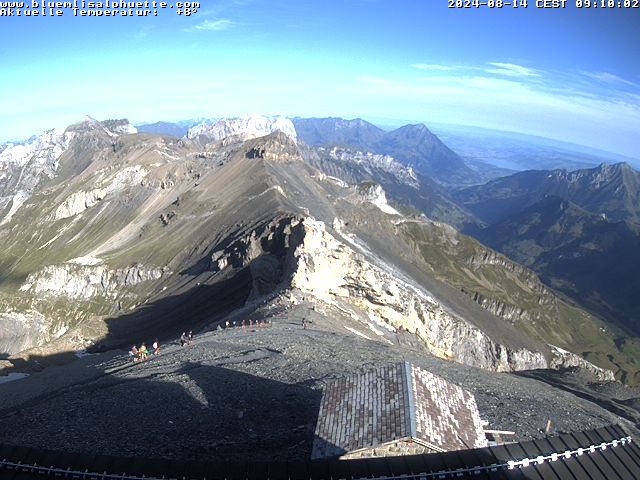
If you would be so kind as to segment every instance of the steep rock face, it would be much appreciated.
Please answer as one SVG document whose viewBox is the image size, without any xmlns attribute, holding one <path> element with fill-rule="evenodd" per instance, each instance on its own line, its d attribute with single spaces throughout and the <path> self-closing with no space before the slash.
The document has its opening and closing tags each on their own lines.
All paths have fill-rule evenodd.
<svg viewBox="0 0 640 480">
<path fill-rule="evenodd" d="M 472 297 L 474 301 L 490 312 L 499 317 L 511 321 L 513 324 L 517 321 L 529 321 L 532 317 L 531 313 L 524 309 L 493 298 L 488 298 L 478 292 L 474 292 Z"/>
<path fill-rule="evenodd" d="M 263 225 L 213 251 L 205 264 L 192 273 L 200 273 L 204 270 L 223 275 L 226 269 L 250 269 L 252 281 L 252 292 L 249 298 L 257 298 L 280 288 L 293 289 L 323 305 L 333 306 L 344 315 L 345 325 L 364 322 L 374 331 L 382 329 L 393 332 L 403 330 L 416 334 L 434 355 L 494 371 L 511 371 L 548 367 L 544 354 L 520 348 L 514 349 L 494 342 L 482 331 L 451 312 L 419 287 L 398 276 L 392 267 L 384 269 L 371 263 L 363 256 L 328 232 L 324 223 L 308 217 L 284 216 Z"/>
<path fill-rule="evenodd" d="M 16 212 L 43 180 L 52 178 L 58 169 L 60 157 L 68 148 L 76 133 L 67 131 L 51 130 L 22 144 L 6 146 L 0 153 L 0 216 L 3 216 L 2 224 L 8 223 Z"/>
<path fill-rule="evenodd" d="M 336 147 L 329 149 L 320 146 L 317 150 L 321 156 L 326 155 L 334 161 L 343 164 L 347 167 L 351 165 L 359 167 L 369 174 L 373 180 L 380 170 L 393 176 L 400 183 L 410 186 L 415 189 L 420 188 L 420 182 L 413 168 L 405 166 L 390 155 L 385 155 L 359 151 Z"/>
<path fill-rule="evenodd" d="M 0 312 L 0 352 L 13 353 L 28 349 L 42 344 L 49 340 L 52 336 L 47 327 L 47 323 L 44 315 L 36 310 L 27 310 L 20 312 L 10 311 Z"/>
<path fill-rule="evenodd" d="M 34 167 L 38 166 L 45 170 L 49 175 L 53 174 L 56 169 L 56 161 L 60 156 L 68 147 L 70 142 L 74 138 L 74 133 L 55 129 L 46 132 L 30 140 L 23 144 L 10 145 L 0 152 L 0 165 L 11 165 L 23 166 L 32 161 Z"/>
<path fill-rule="evenodd" d="M 465 263 L 471 268 L 475 270 L 487 265 L 497 266 L 506 271 L 515 274 L 523 285 L 537 296 L 536 307 L 545 306 L 557 310 L 557 298 L 539 279 L 532 271 L 510 260 L 494 251 L 488 249 L 480 254 L 475 254 L 465 259 Z M 473 300 L 492 313 L 497 316 L 513 322 L 535 320 L 539 318 L 539 311 L 534 312 L 529 309 L 490 297 L 476 291 L 469 292 Z"/>
<path fill-rule="evenodd" d="M 510 272 L 512 272 L 522 277 L 532 286 L 534 285 L 542 291 L 547 289 L 540 283 L 536 275 L 529 269 L 508 259 L 508 258 L 492 250 L 487 249 L 479 254 L 475 254 L 468 257 L 465 262 L 469 267 L 476 268 L 485 265 L 496 265 Z"/>
<path fill-rule="evenodd" d="M 547 363 L 543 354 L 522 349 L 514 350 L 494 342 L 481 331 L 462 319 L 451 314 L 435 300 L 415 286 L 372 264 L 328 233 L 323 223 L 306 218 L 303 223 L 305 231 L 304 240 L 296 249 L 297 266 L 291 281 L 291 286 L 318 297 L 328 303 L 346 304 L 357 308 L 365 313 L 374 324 L 415 332 L 433 354 L 467 364 L 495 371 L 510 371 L 535 368 L 547 368 Z"/>
<path fill-rule="evenodd" d="M 223 119 L 211 124 L 207 123 L 203 123 L 190 128 L 185 137 L 192 140 L 200 137 L 204 137 L 210 141 L 218 141 L 228 137 L 237 136 L 244 140 L 254 138 L 261 137 L 277 131 L 281 131 L 289 137 L 295 140 L 297 137 L 295 128 L 290 120 L 283 118 L 270 119 L 259 115 L 255 115 L 244 118 Z"/>
<path fill-rule="evenodd" d="M 0 151 L 0 226 L 9 223 L 20 208 L 43 183 L 57 176 L 61 168 L 61 162 L 66 152 L 70 151 L 77 142 L 82 142 L 96 135 L 101 135 L 111 142 L 120 135 L 136 133 L 136 129 L 126 120 L 108 120 L 103 122 L 87 117 L 85 121 L 71 126 L 64 130 L 56 129 L 48 131 L 21 144 L 7 145 Z"/>
<path fill-rule="evenodd" d="M 558 298 L 553 292 L 542 284 L 536 275 L 524 267 L 460 234 L 450 227 L 425 219 L 402 219 L 395 222 L 397 233 L 407 239 L 433 269 L 436 275 L 458 289 L 496 317 L 501 318 L 521 331 L 548 344 L 558 344 L 590 356 L 604 366 L 618 368 L 614 362 L 603 361 L 603 354 L 616 348 L 612 339 L 604 337 L 601 322 Z M 567 366 L 580 357 L 575 357 Z M 559 365 L 565 362 L 560 358 Z"/>
<path fill-rule="evenodd" d="M 576 367 L 584 369 L 594 374 L 600 381 L 614 381 L 615 377 L 613 372 L 609 370 L 600 368 L 587 361 L 575 354 L 555 346 L 551 345 L 553 350 L 554 356 L 550 364 L 550 368 L 572 368 Z"/>
<path fill-rule="evenodd" d="M 401 215 L 398 211 L 389 205 L 385 191 L 379 184 L 365 183 L 357 186 L 357 192 L 367 201 L 377 206 L 383 212 L 394 215 Z"/>
<path fill-rule="evenodd" d="M 111 178 L 102 182 L 104 186 L 88 191 L 82 191 L 74 193 L 67 198 L 57 209 L 55 213 L 55 219 L 58 220 L 73 216 L 95 205 L 109 195 L 116 193 L 129 186 L 133 186 L 140 183 L 147 176 L 147 171 L 139 165 L 132 167 L 128 167 L 118 172 Z"/>
<path fill-rule="evenodd" d="M 114 297 L 121 293 L 120 290 L 140 283 L 161 278 L 164 273 L 162 269 L 156 268 L 148 268 L 138 265 L 127 268 L 111 269 L 104 264 L 98 265 L 65 264 L 45 266 L 41 271 L 28 275 L 25 284 L 21 287 L 21 291 L 41 295 L 63 296 L 68 298 L 86 300 L 96 296 Z"/>
<path fill-rule="evenodd" d="M 212 252 L 204 268 L 216 274 L 229 269 L 238 269 L 249 268 L 251 273 L 252 287 L 250 298 L 256 298 L 274 291 L 287 277 L 287 272 L 291 271 L 293 249 L 299 243 L 302 234 L 301 219 L 296 216 L 283 215 L 259 226 L 247 234 L 239 237 Z"/>
<path fill-rule="evenodd" d="M 138 131 L 128 120 L 124 119 L 119 119 L 115 120 L 107 120 L 100 123 L 112 134 L 117 136 L 118 135 L 136 134 Z"/>
<path fill-rule="evenodd" d="M 248 143 L 245 156 L 249 159 L 265 160 L 271 162 L 278 163 L 282 162 L 303 161 L 301 152 L 294 139 L 278 129 L 277 131 Z"/>
<path fill-rule="evenodd" d="M 147 291 L 135 291 L 137 285 L 160 280 L 164 276 L 172 273 L 160 268 L 135 265 L 125 268 L 110 268 L 99 259 L 91 257 L 81 257 L 62 264 L 46 266 L 35 272 L 28 275 L 18 294 L 13 296 L 13 304 L 22 305 L 19 310 L 4 306 L 0 314 L 0 353 L 14 354 L 29 349 L 42 346 L 60 337 L 83 322 L 95 317 L 116 313 L 122 309 L 122 303 L 132 307 L 147 297 Z M 92 341 L 92 333 L 87 335 L 79 334 L 69 345 L 81 348 Z M 88 329 L 96 331 L 103 327 L 93 324 Z"/>
</svg>

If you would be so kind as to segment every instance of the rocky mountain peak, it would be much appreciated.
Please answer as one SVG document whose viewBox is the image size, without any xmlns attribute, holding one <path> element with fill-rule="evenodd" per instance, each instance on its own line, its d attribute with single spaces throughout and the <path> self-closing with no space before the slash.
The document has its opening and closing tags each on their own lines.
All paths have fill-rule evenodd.
<svg viewBox="0 0 640 480">
<path fill-rule="evenodd" d="M 27 163 L 35 156 L 39 158 L 56 158 L 67 148 L 70 141 L 73 137 L 73 134 L 59 129 L 53 129 L 33 138 L 24 143 L 7 145 L 0 153 L 0 164 L 14 164 L 19 166 L 23 166 Z"/>
<path fill-rule="evenodd" d="M 414 124 L 410 125 L 406 125 L 395 130 L 389 133 L 391 136 L 398 141 L 408 142 L 408 144 L 418 145 L 422 144 L 429 145 L 436 145 L 449 149 L 423 124 Z"/>
<path fill-rule="evenodd" d="M 286 134 L 280 131 L 275 132 L 248 142 L 246 150 L 245 157 L 249 159 L 262 159 L 274 162 L 280 162 L 303 161 L 302 155 L 298 146 L 294 140 Z"/>
<path fill-rule="evenodd" d="M 343 119 L 337 118 L 339 119 L 335 119 L 335 125 L 336 129 L 363 129 L 361 128 L 367 129 L 369 128 L 374 129 L 378 129 L 374 125 L 362 119 L 358 118 L 349 120 L 347 119 Z"/>
<path fill-rule="evenodd" d="M 420 182 L 413 168 L 405 166 L 390 155 L 384 155 L 337 147 L 327 149 L 323 147 L 318 147 L 318 152 L 325 154 L 331 159 L 346 165 L 356 165 L 365 168 L 372 177 L 371 169 L 377 169 L 390 174 L 399 181 L 414 188 L 419 188 Z"/>
<path fill-rule="evenodd" d="M 399 128 L 400 129 L 396 129 L 400 131 L 411 132 L 427 132 L 431 133 L 429 129 L 422 123 L 417 123 L 419 124 L 409 124 Z"/>
<path fill-rule="evenodd" d="M 84 120 L 67 128 L 67 131 L 70 131 L 82 134 L 93 134 L 98 133 L 105 134 L 110 137 L 115 137 L 120 135 L 137 133 L 137 129 L 126 119 L 110 119 L 102 121 L 97 120 L 87 115 Z"/>
<path fill-rule="evenodd" d="M 349 120 L 335 118 L 307 119 L 295 118 L 294 123 L 300 139 L 311 146 L 346 147 L 362 151 L 391 156 L 407 167 L 412 167 L 419 173 L 433 179 L 439 183 L 457 185 L 474 183 L 477 176 L 458 155 L 441 142 L 424 124 L 408 125 L 392 131 L 385 131 L 361 119 Z"/>
<path fill-rule="evenodd" d="M 133 134 L 137 133 L 137 129 L 126 119 L 114 119 L 110 120 L 105 120 L 100 123 L 112 133 L 118 135 Z"/>
<path fill-rule="evenodd" d="M 594 169 L 593 170 L 593 176 L 598 183 L 615 182 L 620 182 L 624 183 L 630 177 L 638 177 L 638 172 L 633 169 L 630 165 L 625 162 L 621 162 L 613 164 L 603 163 Z"/>
<path fill-rule="evenodd" d="M 202 136 L 211 141 L 218 141 L 230 137 L 238 137 L 243 140 L 261 137 L 278 131 L 282 132 L 292 139 L 296 140 L 297 136 L 295 128 L 292 122 L 288 119 L 280 117 L 274 118 L 269 118 L 259 115 L 253 115 L 241 118 L 222 119 L 213 123 L 202 123 L 190 128 L 185 138 L 192 139 L 196 139 Z"/>
</svg>

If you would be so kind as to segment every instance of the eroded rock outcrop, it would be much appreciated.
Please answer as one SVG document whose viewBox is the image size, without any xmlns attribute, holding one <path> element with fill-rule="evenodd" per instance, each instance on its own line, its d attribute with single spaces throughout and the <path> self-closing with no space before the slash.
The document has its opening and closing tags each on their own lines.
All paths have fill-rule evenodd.
<svg viewBox="0 0 640 480">
<path fill-rule="evenodd" d="M 393 176 L 400 182 L 418 190 L 420 183 L 414 169 L 406 166 L 391 156 L 336 147 L 328 149 L 319 146 L 318 150 L 321 154 L 325 154 L 333 160 L 346 165 L 356 165 L 363 168 L 368 172 L 372 174 L 374 169 L 387 173 Z"/>
<path fill-rule="evenodd" d="M 531 369 L 581 366 L 599 374 L 603 378 L 609 378 L 611 374 L 568 352 L 559 353 L 555 350 L 551 361 L 541 352 L 512 347 L 496 342 L 480 329 L 451 311 L 427 292 L 397 272 L 392 266 L 375 264 L 362 254 L 330 233 L 323 222 L 308 218 L 285 216 L 253 229 L 250 233 L 225 241 L 223 248 L 215 249 L 204 268 L 216 274 L 228 268 L 250 268 L 253 281 L 252 299 L 281 287 L 293 289 L 322 303 L 335 306 L 349 318 L 365 319 L 372 330 L 408 331 L 418 336 L 430 352 L 436 356 L 494 371 L 506 372 Z M 354 308 L 360 315 L 350 315 Z"/>
<path fill-rule="evenodd" d="M 10 311 L 0 312 L 0 353 L 10 354 L 31 348 L 42 344 L 50 339 L 51 335 L 48 330 L 48 325 L 43 314 L 35 310 L 28 310 L 19 312 L 8 310 Z"/>
<path fill-rule="evenodd" d="M 551 345 L 554 355 L 550 365 L 551 368 L 567 368 L 576 367 L 584 369 L 592 373 L 601 381 L 614 381 L 615 377 L 613 372 L 609 370 L 600 368 L 585 360 L 579 356 L 573 353 L 555 346 Z"/>
<path fill-rule="evenodd" d="M 281 131 L 277 131 L 269 135 L 260 138 L 248 143 L 248 147 L 245 154 L 246 158 L 253 159 L 263 159 L 272 162 L 283 162 L 302 161 L 302 155 L 294 139 L 291 138 Z"/>
<path fill-rule="evenodd" d="M 385 192 L 381 185 L 369 182 L 365 182 L 358 185 L 356 189 L 359 195 L 363 197 L 364 200 L 373 204 L 379 208 L 383 212 L 394 215 L 401 215 L 397 210 L 390 206 Z"/>
<path fill-rule="evenodd" d="M 510 260 L 497 252 L 487 249 L 486 251 L 468 257 L 464 262 L 473 270 L 478 270 L 485 266 L 496 266 L 505 271 L 512 273 L 517 276 L 517 281 L 521 283 L 523 287 L 529 290 L 536 298 L 537 306 L 544 306 L 546 310 L 558 310 L 558 298 L 542 283 L 534 272 L 527 268 Z M 530 322 L 540 319 L 540 312 L 518 306 L 500 299 L 491 297 L 476 291 L 468 292 L 474 301 L 490 312 L 513 323 L 519 321 Z"/>
<path fill-rule="evenodd" d="M 56 220 L 67 218 L 78 214 L 92 207 L 109 195 L 121 191 L 127 187 L 139 184 L 147 176 L 147 171 L 139 165 L 126 168 L 120 171 L 109 180 L 104 182 L 102 186 L 88 191 L 80 191 L 71 195 L 56 209 L 55 216 Z"/>
<path fill-rule="evenodd" d="M 120 289 L 136 285 L 140 283 L 161 278 L 164 273 L 162 269 L 137 265 L 127 268 L 111 269 L 106 265 L 85 265 L 73 263 L 60 265 L 49 265 L 37 272 L 28 276 L 25 283 L 21 288 L 22 292 L 27 292 L 37 295 L 46 295 L 63 296 L 69 298 L 87 300 L 95 296 L 114 297 L 120 293 Z"/>
<path fill-rule="evenodd" d="M 296 139 L 297 136 L 295 128 L 290 120 L 285 118 L 269 118 L 258 115 L 252 115 L 244 118 L 222 119 L 213 123 L 202 123 L 190 128 L 185 138 L 192 139 L 196 139 L 200 137 L 204 137 L 209 141 L 218 141 L 233 136 L 244 140 L 254 138 L 261 137 L 277 131 L 282 132 L 292 139 Z"/>
<path fill-rule="evenodd" d="M 546 368 L 548 364 L 543 354 L 522 349 L 514 349 L 495 343 L 481 330 L 448 311 L 426 292 L 396 276 L 391 268 L 386 271 L 370 262 L 327 232 L 324 223 L 305 218 L 303 222 L 305 236 L 293 255 L 297 258 L 297 266 L 291 280 L 291 286 L 318 297 L 327 303 L 346 302 L 363 311 L 376 323 L 383 322 L 395 329 L 403 329 L 417 334 L 431 352 L 437 356 L 495 371 L 510 371 L 535 368 Z"/>
</svg>

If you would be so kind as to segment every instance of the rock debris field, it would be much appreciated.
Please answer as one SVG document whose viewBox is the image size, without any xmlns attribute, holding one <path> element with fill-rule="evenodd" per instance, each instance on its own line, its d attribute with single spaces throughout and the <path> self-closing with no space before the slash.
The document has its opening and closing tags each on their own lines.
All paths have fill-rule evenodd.
<svg viewBox="0 0 640 480">
<path fill-rule="evenodd" d="M 619 384 L 593 384 L 587 374 L 579 371 L 497 374 L 432 357 L 408 333 L 378 337 L 363 325 L 345 325 L 313 310 L 308 303 L 286 308 L 276 301 L 253 312 L 249 318 L 271 318 L 271 328 L 242 327 L 197 332 L 193 345 L 180 347 L 177 341 L 163 343 L 161 354 L 139 363 L 131 363 L 126 352 L 119 350 L 83 357 L 67 365 L 49 367 L 20 380 L 0 384 L 0 443 L 14 444 L 83 453 L 202 460 L 271 460 L 304 459 L 310 456 L 323 385 L 328 381 L 394 362 L 407 360 L 475 393 L 481 417 L 490 423 L 488 428 L 515 431 L 517 440 L 543 436 L 548 419 L 557 433 L 597 427 L 615 422 L 637 437 L 639 391 Z M 307 329 L 302 327 L 302 317 L 307 319 Z"/>
</svg>

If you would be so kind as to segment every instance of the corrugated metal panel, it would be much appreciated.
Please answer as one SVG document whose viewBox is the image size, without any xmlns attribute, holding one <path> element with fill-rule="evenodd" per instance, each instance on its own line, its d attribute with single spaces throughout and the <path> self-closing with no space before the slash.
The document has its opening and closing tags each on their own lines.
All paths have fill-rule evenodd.
<svg viewBox="0 0 640 480">
<path fill-rule="evenodd" d="M 552 460 L 547 462 L 555 476 L 550 478 L 556 478 L 563 479 L 567 478 L 571 479 L 573 477 L 569 469 L 563 461 L 559 461 L 556 456 L 556 460 Z M 547 439 L 534 440 L 532 452 L 538 452 L 543 455 L 548 456 L 557 453 L 551 444 Z"/>
<path fill-rule="evenodd" d="M 640 478 L 640 464 L 637 460 L 633 458 L 633 449 L 638 447 L 635 443 L 621 449 L 620 445 L 619 445 L 611 449 L 610 456 L 612 462 L 620 463 L 616 470 L 623 473 L 623 476 L 629 474 L 628 478 Z M 611 438 L 618 439 L 624 437 L 624 432 L 607 427 L 605 428 L 601 428 L 594 431 L 604 442 Z"/>
<path fill-rule="evenodd" d="M 126 480 L 142 478 L 140 477 L 242 480 L 307 480 L 368 478 L 417 480 L 454 479 L 574 479 L 607 480 L 640 478 L 640 448 L 618 427 L 613 426 L 605 428 L 501 446 L 408 457 L 372 458 L 347 461 L 335 459 L 291 463 L 277 462 L 255 463 L 227 463 L 187 462 L 147 459 L 134 459 L 100 456 L 93 457 L 10 446 L 0 446 L 0 478 L 14 480 L 26 478 L 90 478 L 98 480 L 112 480 L 118 476 Z"/>
</svg>

